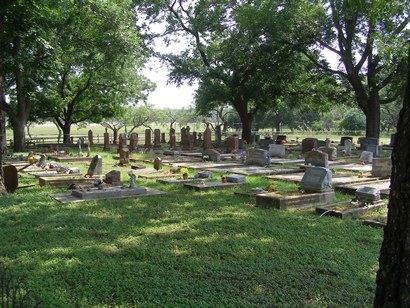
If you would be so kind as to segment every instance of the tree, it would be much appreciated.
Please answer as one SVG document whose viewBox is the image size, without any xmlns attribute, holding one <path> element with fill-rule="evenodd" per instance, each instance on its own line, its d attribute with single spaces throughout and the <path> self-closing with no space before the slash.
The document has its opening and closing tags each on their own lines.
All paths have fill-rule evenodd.
<svg viewBox="0 0 410 308">
<path fill-rule="evenodd" d="M 340 129 L 350 131 L 360 131 L 366 128 L 366 120 L 363 114 L 356 108 L 352 108 L 346 112 L 344 117 L 342 121 L 340 123 Z"/>
<path fill-rule="evenodd" d="M 295 29 L 294 18 L 299 9 L 298 1 L 288 2 L 284 5 L 282 1 L 265 1 L 261 0 L 252 2 L 238 1 L 216 1 L 202 0 L 194 2 L 182 1 L 172 1 L 167 7 L 167 33 L 184 33 L 189 41 L 187 49 L 178 55 L 164 55 L 163 59 L 171 66 L 170 80 L 178 84 L 184 81 L 192 82 L 199 81 L 199 87 L 196 97 L 196 104 L 199 109 L 216 110 L 218 106 L 229 104 L 237 111 L 242 123 L 242 139 L 250 141 L 252 124 L 255 115 L 258 111 L 274 107 L 277 96 L 281 94 L 295 75 L 294 65 L 298 62 L 297 51 L 299 44 L 304 45 L 304 40 L 294 41 L 289 43 L 287 39 Z"/>
<path fill-rule="evenodd" d="M 404 86 L 403 82 L 405 71 L 405 43 L 409 36 L 407 26 L 410 20 L 409 13 L 409 7 L 406 1 L 393 1 L 377 0 L 373 1 L 359 0 L 355 1 L 344 0 L 317 1 L 321 4 L 315 7 L 315 12 L 320 11 L 315 22 L 317 29 L 311 29 L 312 33 L 318 31 L 311 51 L 306 53 L 311 60 L 319 67 L 347 81 L 355 93 L 357 104 L 366 116 L 366 136 L 379 138 L 380 129 L 380 106 L 399 100 L 402 96 Z M 328 64 L 321 50 L 326 50 L 327 58 L 332 57 L 339 59 L 341 65 L 335 68 Z M 303 13 L 301 22 L 308 24 L 309 17 Z"/>
<path fill-rule="evenodd" d="M 52 117 L 64 133 L 63 142 L 69 144 L 71 125 L 85 121 L 100 122 L 103 118 L 112 116 L 119 110 L 118 106 L 137 102 L 144 99 L 147 94 L 143 92 L 152 86 L 138 72 L 138 68 L 142 67 L 144 59 L 143 52 L 135 25 L 135 17 L 127 1 L 121 1 L 114 3 L 90 0 L 73 5 L 67 1 L 54 11 L 55 18 L 60 39 L 55 47 L 56 60 L 54 73 L 43 90 L 45 94 L 43 101 L 49 108 L 42 107 L 42 117 Z"/>
<path fill-rule="evenodd" d="M 404 100 L 397 127 L 397 132 L 396 143 L 393 150 L 392 159 L 391 191 L 389 196 L 387 225 L 384 230 L 384 238 L 381 249 L 379 261 L 379 269 L 377 275 L 377 285 L 374 303 L 374 307 L 410 307 L 410 301 L 410 209 L 408 201 L 410 197 L 410 187 L 409 183 L 410 173 L 410 44 L 408 44 L 407 85 Z"/>
<path fill-rule="evenodd" d="M 52 54 L 52 48 L 49 43 L 49 34 L 51 21 L 47 12 L 47 8 L 44 2 L 27 1 L 5 0 L 0 7 L 0 109 L 6 112 L 13 128 L 14 151 L 22 151 L 25 147 L 25 131 L 24 129 L 32 107 L 38 100 L 40 86 L 45 80 L 53 59 Z"/>
</svg>

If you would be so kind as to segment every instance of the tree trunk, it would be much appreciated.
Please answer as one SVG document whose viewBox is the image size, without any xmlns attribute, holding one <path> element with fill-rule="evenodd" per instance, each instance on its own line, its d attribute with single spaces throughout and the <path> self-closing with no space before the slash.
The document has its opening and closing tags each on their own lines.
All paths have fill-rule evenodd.
<svg viewBox="0 0 410 308">
<path fill-rule="evenodd" d="M 70 144 L 71 142 L 71 123 L 65 123 L 64 125 L 60 126 L 63 133 L 63 143 L 66 144 Z"/>
<path fill-rule="evenodd" d="M 378 98 L 371 97 L 367 102 L 367 108 L 365 113 L 366 119 L 366 137 L 370 137 L 379 138 L 380 132 L 380 103 Z"/>
<path fill-rule="evenodd" d="M 25 137 L 25 131 L 26 121 L 23 119 L 18 119 L 20 120 L 16 120 L 12 121 L 13 131 L 13 151 L 16 152 L 22 152 L 26 150 Z"/>
<path fill-rule="evenodd" d="M 249 144 L 252 140 L 252 127 L 253 117 L 248 114 L 244 114 L 246 115 L 240 115 L 241 120 L 242 124 L 242 140 L 246 141 Z"/>
<path fill-rule="evenodd" d="M 118 130 L 117 128 L 113 128 L 113 144 L 117 144 L 118 136 Z"/>
<path fill-rule="evenodd" d="M 389 198 L 387 224 L 384 230 L 384 239 L 382 244 L 379 262 L 379 270 L 377 274 L 377 285 L 374 303 L 374 307 L 410 307 L 410 206 L 409 202 L 410 198 L 410 48 L 409 46 L 408 57 L 407 84 L 403 107 L 400 113 L 399 121 L 397 127 L 397 135 L 392 157 L 393 165 L 391 180 L 391 190 Z"/>
</svg>

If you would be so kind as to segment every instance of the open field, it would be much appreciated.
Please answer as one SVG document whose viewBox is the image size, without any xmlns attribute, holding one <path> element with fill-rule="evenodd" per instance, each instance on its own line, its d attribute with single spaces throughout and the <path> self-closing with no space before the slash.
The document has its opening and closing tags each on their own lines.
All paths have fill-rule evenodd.
<svg viewBox="0 0 410 308">
<path fill-rule="evenodd" d="M 296 140 L 297 137 L 301 141 L 303 138 L 312 137 L 318 138 L 320 141 L 329 138 L 333 141 L 339 141 L 341 136 L 353 136 L 353 141 L 357 142 L 357 137 L 364 136 L 364 132 L 327 132 L 305 131 L 293 132 L 286 131 L 279 133 L 287 135 L 288 140 Z M 57 142 L 58 130 L 54 124 L 47 124 L 45 125 L 36 125 L 30 128 L 30 134 L 37 143 L 43 143 Z M 103 135 L 105 131 L 104 127 L 98 124 L 92 124 L 86 127 L 78 127 L 75 125 L 72 126 L 71 133 L 75 140 L 79 137 L 86 137 L 90 128 L 93 132 L 94 138 L 102 144 L 103 142 Z M 390 132 L 383 132 L 382 131 L 379 144 L 390 144 Z M 163 126 L 153 125 L 152 128 L 155 129 L 157 128 L 166 133 L 168 139 L 169 127 Z M 205 129 L 205 125 L 196 125 L 191 128 L 191 131 L 203 132 Z M 273 135 L 272 131 L 268 130 L 259 130 L 260 138 L 264 138 L 264 135 Z M 139 133 L 140 137 L 144 138 L 144 133 L 145 127 L 139 127 L 135 132 Z M 10 144 L 13 135 L 12 130 L 8 129 L 6 133 Z M 177 140 L 178 140 L 180 126 L 176 126 Z M 119 131 L 120 133 L 125 132 L 124 128 Z M 113 131 L 108 130 L 111 136 Z M 27 141 L 30 135 L 26 134 Z"/>
<path fill-rule="evenodd" d="M 202 192 L 191 191 L 178 184 L 164 185 L 152 180 L 137 179 L 137 184 L 165 191 L 167 195 L 116 200 L 105 200 L 60 204 L 49 197 L 51 193 L 66 192 L 64 188 L 33 187 L 20 189 L 15 193 L 0 199 L 0 219 L 1 241 L 0 260 L 16 275 L 27 277 L 26 286 L 42 301 L 45 307 L 169 306 L 174 307 L 202 306 L 323 307 L 372 307 L 379 252 L 383 230 L 363 226 L 359 221 L 320 217 L 314 213 L 314 209 L 279 211 L 281 210 L 256 208 L 253 199 L 233 194 L 234 189 Z M 121 171 L 124 184 L 128 183 L 127 167 L 114 166 L 113 153 L 102 153 L 105 173 L 115 168 Z M 264 187 L 272 182 L 263 176 L 247 177 L 250 187 Z M 21 185 L 38 183 L 33 176 L 22 174 Z M 277 181 L 279 188 L 290 189 L 295 185 Z M 88 163 L 77 163 L 84 173 L 87 169 Z M 351 197 L 337 193 L 338 201 Z"/>
</svg>

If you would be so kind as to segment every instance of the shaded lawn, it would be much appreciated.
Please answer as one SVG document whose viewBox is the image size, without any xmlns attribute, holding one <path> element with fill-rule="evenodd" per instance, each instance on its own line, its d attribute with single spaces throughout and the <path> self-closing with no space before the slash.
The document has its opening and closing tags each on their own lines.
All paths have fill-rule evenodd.
<svg viewBox="0 0 410 308">
<path fill-rule="evenodd" d="M 143 185 L 167 191 L 167 195 L 129 199 L 92 201 L 70 204 L 60 204 L 48 197 L 49 193 L 65 191 L 61 189 L 39 188 L 25 188 L 0 200 L 0 235 L 1 242 L 0 259 L 16 274 L 27 276 L 28 285 L 48 307 L 89 306 L 262 306 L 321 306 L 371 306 L 375 285 L 375 275 L 383 230 L 362 226 L 360 222 L 317 216 L 311 211 L 284 211 L 255 208 L 252 199 L 234 195 L 232 190 L 195 192 L 178 185 L 162 185 L 147 179 Z M 253 177 L 250 181 L 260 186 L 268 181 Z"/>
</svg>

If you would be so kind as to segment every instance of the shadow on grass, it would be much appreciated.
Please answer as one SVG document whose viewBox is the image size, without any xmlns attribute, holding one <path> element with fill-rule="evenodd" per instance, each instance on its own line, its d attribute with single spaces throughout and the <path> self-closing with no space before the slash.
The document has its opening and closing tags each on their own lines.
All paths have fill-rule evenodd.
<svg viewBox="0 0 410 308">
<path fill-rule="evenodd" d="M 61 205 L 47 196 L 58 190 L 45 189 L 28 189 L 0 200 L 0 223 L 3 247 L 0 258 L 12 268 L 29 277 L 29 286 L 38 293 L 47 306 L 87 306 L 120 305 L 157 306 L 305 306 L 363 306 L 371 304 L 379 249 L 381 241 L 381 231 L 363 227 L 354 222 L 318 217 L 308 212 L 288 211 L 255 208 L 250 200 L 233 194 L 233 190 L 202 192 L 194 192 L 177 185 L 163 185 L 146 180 L 147 186 L 168 191 L 167 195 L 139 198 L 93 201 Z"/>
</svg>

